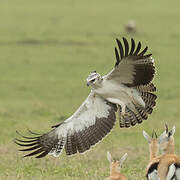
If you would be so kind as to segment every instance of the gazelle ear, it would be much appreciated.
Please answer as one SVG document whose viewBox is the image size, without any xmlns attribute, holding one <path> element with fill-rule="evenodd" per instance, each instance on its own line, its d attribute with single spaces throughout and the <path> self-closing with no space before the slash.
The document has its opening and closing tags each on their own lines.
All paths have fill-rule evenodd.
<svg viewBox="0 0 180 180">
<path fill-rule="evenodd" d="M 149 143 L 151 143 L 151 138 L 143 129 L 143 135 L 148 142 Z"/>
<path fill-rule="evenodd" d="M 112 158 L 110 152 L 108 150 L 107 154 L 107 158 L 110 163 L 112 162 Z"/>
<path fill-rule="evenodd" d="M 127 157 L 127 153 L 126 153 L 121 157 L 120 162 L 120 168 Z"/>
<path fill-rule="evenodd" d="M 174 136 L 175 130 L 175 126 L 173 126 L 173 127 L 169 132 L 168 136 L 171 137 L 169 136 Z"/>
</svg>

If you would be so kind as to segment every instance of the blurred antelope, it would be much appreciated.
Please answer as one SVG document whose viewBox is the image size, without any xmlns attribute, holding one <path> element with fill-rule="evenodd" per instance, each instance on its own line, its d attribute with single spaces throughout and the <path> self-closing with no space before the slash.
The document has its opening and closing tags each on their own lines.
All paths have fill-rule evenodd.
<svg viewBox="0 0 180 180">
<path fill-rule="evenodd" d="M 127 157 L 127 153 L 126 153 L 122 156 L 120 160 L 112 160 L 112 158 L 110 152 L 107 152 L 107 158 L 110 163 L 110 176 L 105 180 L 128 180 L 127 177 L 120 173 L 120 169 L 121 169 L 123 163 Z"/>
<path fill-rule="evenodd" d="M 125 26 L 125 30 L 130 33 L 135 33 L 136 31 L 136 24 L 134 20 L 130 20 Z"/>
</svg>

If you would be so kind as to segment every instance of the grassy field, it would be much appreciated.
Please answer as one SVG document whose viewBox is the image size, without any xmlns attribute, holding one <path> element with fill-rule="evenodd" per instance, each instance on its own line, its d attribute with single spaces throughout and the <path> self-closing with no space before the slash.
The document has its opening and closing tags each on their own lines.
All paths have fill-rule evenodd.
<svg viewBox="0 0 180 180">
<path fill-rule="evenodd" d="M 144 128 L 150 134 L 154 128 L 159 135 L 163 130 L 165 121 L 171 126 L 176 124 L 176 131 L 175 136 L 176 140 L 175 151 L 180 154 L 180 120 L 180 59 L 179 54 L 180 46 L 179 1 L 170 2 L 166 0 L 153 1 L 135 0 L 105 0 L 93 1 L 81 0 L 77 1 L 73 0 L 35 1 L 8 0 L 0 2 L 0 100 L 0 179 L 15 180 L 50 180 L 62 179 L 73 180 L 101 180 L 109 175 L 109 164 L 106 158 L 106 153 L 108 149 L 114 156 L 119 157 L 127 151 L 128 157 L 121 172 L 128 176 L 130 180 L 138 180 L 145 179 L 145 168 L 149 158 L 148 145 L 141 133 Z M 17 136 L 15 131 L 18 130 L 27 135 L 27 128 L 40 133 L 49 131 L 51 126 L 69 117 L 79 106 L 89 93 L 90 89 L 86 87 L 86 78 L 90 71 L 95 70 L 102 74 L 109 72 L 113 66 L 115 61 L 114 53 L 115 39 L 124 37 L 132 37 L 137 41 L 141 41 L 144 46 L 148 45 L 151 52 L 156 62 L 157 71 L 155 80 L 158 90 L 158 102 L 153 114 L 142 124 L 130 129 L 119 129 L 118 122 L 111 134 L 89 152 L 67 158 L 64 153 L 58 159 L 48 156 L 44 159 L 22 158 L 22 154 L 17 151 L 18 147 L 13 142 L 13 138 Z M 137 25 L 137 34 L 127 34 L 124 29 L 124 25 L 131 19 L 135 20 Z"/>
</svg>

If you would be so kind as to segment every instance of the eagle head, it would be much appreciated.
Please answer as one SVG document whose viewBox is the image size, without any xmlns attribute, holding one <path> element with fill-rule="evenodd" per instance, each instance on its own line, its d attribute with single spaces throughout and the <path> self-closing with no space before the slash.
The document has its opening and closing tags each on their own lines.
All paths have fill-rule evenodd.
<svg viewBox="0 0 180 180">
<path fill-rule="evenodd" d="M 92 72 L 91 72 L 87 78 L 87 86 L 91 86 L 94 87 L 99 85 L 102 80 L 102 78 L 100 74 L 95 71 L 94 71 Z"/>
</svg>

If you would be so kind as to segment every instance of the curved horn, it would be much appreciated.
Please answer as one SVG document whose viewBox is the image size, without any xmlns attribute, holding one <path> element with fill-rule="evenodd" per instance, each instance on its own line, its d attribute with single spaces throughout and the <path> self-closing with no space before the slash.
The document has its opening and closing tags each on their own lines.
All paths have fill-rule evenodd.
<svg viewBox="0 0 180 180">
<path fill-rule="evenodd" d="M 154 136 L 154 129 L 152 133 L 152 139 Z"/>
<path fill-rule="evenodd" d="M 168 132 L 168 126 L 166 122 L 165 124 L 165 130 L 167 134 Z"/>
<path fill-rule="evenodd" d="M 155 131 L 154 132 L 155 137 L 157 140 L 157 135 Z"/>
<path fill-rule="evenodd" d="M 154 129 L 152 133 L 152 138 L 156 137 L 155 138 L 157 139 L 157 135 Z"/>
</svg>

